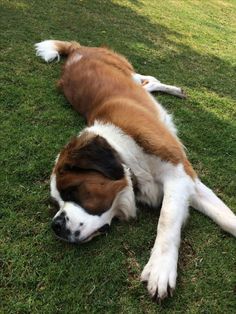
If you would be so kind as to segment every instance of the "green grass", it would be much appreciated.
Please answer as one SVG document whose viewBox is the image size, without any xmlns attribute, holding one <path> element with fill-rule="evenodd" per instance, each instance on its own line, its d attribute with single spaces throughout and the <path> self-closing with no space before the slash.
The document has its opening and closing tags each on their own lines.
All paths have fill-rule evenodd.
<svg viewBox="0 0 236 314">
<path fill-rule="evenodd" d="M 213 188 L 224 201 L 235 211 L 236 174 L 236 125 L 235 121 L 236 75 L 235 35 L 236 1 L 176 1 L 101 0 L 67 1 L 13 1 L 1 0 L 0 20 L 1 30 L 1 110 L 0 132 L 1 144 L 0 159 L 1 163 L 0 254 L 0 313 L 211 313 L 235 313 L 236 303 L 236 277 L 235 273 L 236 257 L 236 240 L 223 232 L 208 219 L 192 211 L 189 221 L 183 233 L 177 287 L 173 298 L 166 301 L 160 306 L 151 301 L 144 286 L 139 281 L 139 274 L 147 261 L 155 238 L 157 215 L 155 211 L 141 209 L 137 220 L 129 223 L 114 223 L 111 233 L 82 246 L 69 245 L 55 239 L 50 228 L 50 221 L 53 213 L 48 202 L 49 189 L 48 182 L 54 159 L 62 146 L 84 126 L 82 119 L 70 108 L 63 96 L 56 91 L 55 82 L 59 78 L 61 63 L 45 64 L 35 56 L 33 44 L 45 39 L 77 40 L 83 44 L 96 46 L 105 44 L 126 55 L 140 73 L 156 76 L 164 82 L 182 86 L 188 94 L 188 99 L 184 101 L 167 95 L 158 95 L 158 99 L 174 114 L 180 137 L 188 149 L 188 155 L 203 181 Z"/>
</svg>

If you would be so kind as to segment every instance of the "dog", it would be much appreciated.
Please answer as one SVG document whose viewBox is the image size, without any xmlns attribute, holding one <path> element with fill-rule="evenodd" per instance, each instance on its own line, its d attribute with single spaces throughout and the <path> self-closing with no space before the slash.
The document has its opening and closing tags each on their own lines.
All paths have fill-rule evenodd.
<svg viewBox="0 0 236 314">
<path fill-rule="evenodd" d="M 177 136 L 177 131 L 170 114 L 150 95 L 151 91 L 163 91 L 184 98 L 185 94 L 180 88 L 163 84 L 154 77 L 137 74 L 126 58 L 106 48 L 85 47 L 75 42 L 67 42 L 52 40 L 47 40 L 36 44 L 36 54 L 47 62 L 58 59 L 64 54 L 67 58 L 58 85 L 62 90 L 70 103 L 86 120 L 87 126 L 79 135 L 75 137 L 65 146 L 57 157 L 51 176 L 51 195 L 58 203 L 60 208 L 53 219 L 52 228 L 57 236 L 69 242 L 84 243 L 98 235 L 107 232 L 114 217 L 127 220 L 137 215 L 136 201 L 155 207 L 161 206 L 156 239 L 148 262 L 142 271 L 141 280 L 147 283 L 148 292 L 155 300 L 161 300 L 172 294 L 176 285 L 178 252 L 181 239 L 181 229 L 188 215 L 189 205 L 211 218 L 224 230 L 236 236 L 236 216 L 209 188 L 202 183 L 188 160 L 183 146 Z"/>
</svg>

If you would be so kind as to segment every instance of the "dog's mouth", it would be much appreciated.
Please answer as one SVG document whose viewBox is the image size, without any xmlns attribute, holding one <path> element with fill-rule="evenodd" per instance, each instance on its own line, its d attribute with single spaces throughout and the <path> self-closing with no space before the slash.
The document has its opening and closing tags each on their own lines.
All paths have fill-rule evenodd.
<svg viewBox="0 0 236 314">
<path fill-rule="evenodd" d="M 107 235 L 110 229 L 110 225 L 108 224 L 103 225 L 101 228 L 100 228 L 87 237 L 85 238 L 80 239 L 79 238 L 78 243 L 84 243 L 88 242 L 93 239 L 93 238 L 98 236 L 101 235 Z"/>
<path fill-rule="evenodd" d="M 110 229 L 110 225 L 108 224 L 106 224 L 88 236 L 84 238 L 77 238 L 74 236 L 70 235 L 66 237 L 58 236 L 60 235 L 55 234 L 58 239 L 70 243 L 82 244 L 88 242 L 94 238 L 100 235 L 107 235 Z"/>
<path fill-rule="evenodd" d="M 98 231 L 96 231 L 89 236 L 88 237 L 77 240 L 76 243 L 80 243 L 82 244 L 88 242 L 94 238 L 100 235 L 101 233 Z"/>
</svg>

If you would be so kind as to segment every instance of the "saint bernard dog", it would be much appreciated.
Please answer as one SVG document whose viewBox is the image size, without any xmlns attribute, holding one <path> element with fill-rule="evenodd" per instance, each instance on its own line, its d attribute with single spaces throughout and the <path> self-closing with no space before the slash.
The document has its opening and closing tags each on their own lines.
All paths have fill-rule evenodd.
<svg viewBox="0 0 236 314">
<path fill-rule="evenodd" d="M 147 283 L 147 289 L 154 299 L 161 300 L 172 294 L 176 285 L 178 252 L 181 239 L 181 229 L 188 215 L 188 207 L 191 206 L 211 218 L 226 231 L 236 236 L 236 216 L 209 188 L 202 183 L 188 160 L 183 146 L 177 136 L 176 128 L 169 113 L 150 95 L 151 91 L 162 91 L 181 97 L 186 97 L 180 88 L 163 84 L 153 77 L 137 74 L 126 58 L 106 48 L 85 47 L 75 42 L 67 42 L 52 40 L 47 40 L 36 44 L 36 54 L 48 62 L 63 55 L 67 57 L 58 85 L 62 90 L 70 103 L 86 120 L 87 126 L 81 133 L 70 140 L 57 157 L 51 177 L 51 195 L 59 204 L 59 210 L 53 219 L 52 227 L 56 235 L 62 239 L 75 243 L 83 243 L 102 233 L 106 233 L 114 216 L 125 220 L 135 217 L 137 212 L 136 200 L 153 207 L 161 207 L 160 216 L 157 228 L 157 234 L 150 258 L 141 275 L 141 280 Z"/>
</svg>

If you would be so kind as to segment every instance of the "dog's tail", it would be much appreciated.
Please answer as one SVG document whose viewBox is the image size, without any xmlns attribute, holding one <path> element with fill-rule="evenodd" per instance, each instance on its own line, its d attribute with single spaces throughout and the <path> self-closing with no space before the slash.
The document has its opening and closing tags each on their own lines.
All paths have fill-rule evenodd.
<svg viewBox="0 0 236 314">
<path fill-rule="evenodd" d="M 236 215 L 214 194 L 214 192 L 205 185 L 199 180 L 196 180 L 195 188 L 195 192 L 191 199 L 190 204 L 193 208 L 208 216 L 220 226 L 224 230 L 230 233 L 236 237 Z"/>
<path fill-rule="evenodd" d="M 71 42 L 54 40 L 46 40 L 39 43 L 35 44 L 36 51 L 36 55 L 41 57 L 41 58 L 47 62 L 51 62 L 55 59 L 60 60 L 60 55 L 68 55 L 70 54 L 81 47 L 79 43 L 75 42 Z"/>
</svg>

